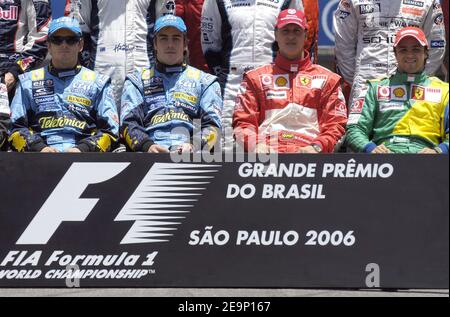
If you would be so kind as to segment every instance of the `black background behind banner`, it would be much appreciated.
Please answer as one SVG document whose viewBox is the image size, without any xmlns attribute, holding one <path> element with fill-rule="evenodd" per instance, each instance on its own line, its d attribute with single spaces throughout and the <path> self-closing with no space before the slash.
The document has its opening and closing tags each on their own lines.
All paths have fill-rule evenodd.
<svg viewBox="0 0 450 317">
<path fill-rule="evenodd" d="M 63 250 L 66 255 L 101 255 L 126 253 L 140 255 L 140 259 L 135 266 L 104 267 L 100 266 L 80 269 L 150 269 L 149 274 L 137 279 L 84 278 L 80 280 L 81 287 L 264 287 L 304 288 L 311 287 L 368 288 L 366 266 L 375 262 L 380 268 L 379 288 L 448 288 L 449 281 L 448 156 L 414 155 L 284 155 L 279 157 L 279 163 L 317 163 L 317 178 L 241 178 L 237 172 L 242 163 L 212 163 L 220 166 L 212 179 L 188 213 L 184 214 L 167 242 L 128 244 L 119 244 L 135 222 L 114 220 L 155 162 L 171 162 L 169 156 L 124 153 L 120 154 L 91 154 L 69 155 L 0 153 L 0 264 L 10 251 L 43 251 L 37 266 L 15 266 L 10 262 L 0 267 L 0 287 L 66 287 L 66 279 L 46 279 L 45 275 L 49 270 L 66 268 L 59 265 L 44 266 L 45 262 L 55 250 Z M 98 202 L 84 221 L 63 222 L 46 245 L 17 245 L 17 241 L 70 167 L 75 162 L 130 162 L 129 166 L 116 176 L 105 182 L 89 185 L 80 198 L 99 198 Z M 322 178 L 320 171 L 324 163 L 347 163 L 353 158 L 358 163 L 393 164 L 394 174 L 388 178 Z M 260 199 L 263 184 L 305 184 L 323 184 L 325 200 L 280 199 Z M 298 231 L 299 241 L 294 246 L 235 245 L 238 230 L 253 231 L 280 231 L 282 235 L 289 231 Z M 356 242 L 353 246 L 304 245 L 309 239 L 306 235 L 311 229 L 317 232 L 354 231 Z M 205 227 L 212 227 L 212 234 L 225 229 L 231 236 L 226 245 L 189 245 L 190 235 L 195 230 L 205 233 Z M 243 185 L 250 182 L 256 186 L 256 196 L 251 199 L 226 199 L 228 184 Z M 41 277 L 34 279 L 22 279 L 14 277 L 13 270 L 42 270 Z M 152 267 L 141 266 L 147 255 L 158 251 Z"/>
</svg>

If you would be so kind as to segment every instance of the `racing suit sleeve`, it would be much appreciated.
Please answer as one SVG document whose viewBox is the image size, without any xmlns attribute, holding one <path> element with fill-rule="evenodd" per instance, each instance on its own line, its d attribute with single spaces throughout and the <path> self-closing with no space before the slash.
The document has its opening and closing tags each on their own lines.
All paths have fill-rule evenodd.
<svg viewBox="0 0 450 317">
<path fill-rule="evenodd" d="M 97 98 L 94 110 L 94 114 L 96 121 L 96 131 L 91 136 L 81 140 L 76 146 L 81 152 L 108 152 L 112 150 L 116 147 L 118 140 L 119 126 L 119 122 L 117 110 L 115 103 L 111 86 L 109 80 L 103 88 L 101 95 Z"/>
<path fill-rule="evenodd" d="M 376 94 L 375 95 L 376 87 L 369 80 L 368 85 L 368 91 L 365 97 L 363 107 L 362 105 L 362 110 L 357 110 L 358 107 L 352 107 L 350 112 L 346 138 L 348 144 L 354 151 L 370 153 L 374 150 L 377 145 L 373 142 L 371 140 L 374 122 L 376 115 L 375 111 L 377 107 Z"/>
<path fill-rule="evenodd" d="M 336 144 L 342 137 L 344 135 L 347 122 L 347 108 L 344 95 L 343 95 L 339 76 L 339 80 L 331 80 L 327 81 L 322 91 L 320 102 L 322 109 L 319 119 L 319 123 L 320 131 L 317 137 L 313 140 L 311 144 L 319 144 L 321 147 L 324 153 L 332 153 Z"/>
<path fill-rule="evenodd" d="M 186 14 L 185 7 L 185 0 L 176 0 L 176 5 L 175 14 L 180 17 L 184 20 L 185 20 L 185 12 Z"/>
<path fill-rule="evenodd" d="M 425 19 L 423 29 L 430 46 L 429 49 L 429 58 L 428 58 L 425 70 L 430 75 L 435 74 L 436 72 L 441 66 L 443 62 L 445 51 L 445 25 L 443 19 L 443 12 L 440 4 L 439 3 L 440 0 L 434 0 Z"/>
<path fill-rule="evenodd" d="M 225 79 L 224 77 L 227 71 L 226 65 L 223 65 L 222 48 L 228 44 L 223 43 L 222 32 L 222 19 L 217 2 L 217 0 L 205 0 L 202 11 L 201 24 L 201 30 L 202 34 L 201 39 L 202 50 L 209 68 L 215 75 L 219 77 L 219 82 L 223 83 Z M 231 36 L 229 33 L 227 36 Z"/>
<path fill-rule="evenodd" d="M 356 63 L 356 57 L 358 41 L 358 22 L 355 9 L 353 5 L 353 1 L 341 0 L 337 9 L 334 13 L 333 22 L 335 33 L 335 50 L 336 66 L 338 74 L 342 76 L 345 82 L 352 84 L 355 73 Z"/>
<path fill-rule="evenodd" d="M 237 144 L 243 145 L 246 152 L 253 152 L 258 144 L 258 131 L 260 119 L 260 103 L 257 97 L 257 92 L 254 85 L 248 76 L 244 74 L 243 78 L 236 101 L 235 108 L 233 115 L 233 124 L 234 134 Z"/>
<path fill-rule="evenodd" d="M 220 132 L 222 128 L 221 119 L 221 114 L 223 106 L 223 101 L 221 95 L 221 89 L 218 82 L 214 81 L 211 85 L 209 85 L 203 93 L 200 103 L 201 134 L 201 150 L 210 151 L 212 150 L 220 138 Z"/>
<path fill-rule="evenodd" d="M 144 104 L 143 95 L 141 91 L 131 79 L 127 78 L 125 82 L 121 102 L 122 106 L 121 111 L 121 135 L 125 141 L 126 145 L 132 150 L 136 152 L 147 152 L 148 150 L 154 143 L 150 138 L 145 129 L 144 124 L 145 113 L 143 108 Z"/>
<path fill-rule="evenodd" d="M 12 127 L 10 132 L 9 141 L 13 150 L 20 152 L 28 151 L 35 152 L 39 152 L 44 148 L 48 146 L 39 135 L 29 128 L 29 116 L 32 112 L 31 106 L 31 102 L 23 86 L 21 81 L 19 81 L 11 107 L 12 119 L 11 117 Z"/>
<path fill-rule="evenodd" d="M 27 5 L 25 9 L 26 11 L 26 24 L 23 28 L 19 28 L 18 34 L 16 34 L 16 38 L 22 37 L 21 32 L 25 32 L 24 36 L 27 40 L 22 49 L 16 48 L 19 52 L 15 63 L 8 71 L 12 73 L 17 81 L 18 75 L 36 67 L 43 62 L 47 54 L 47 40 L 48 26 L 51 20 L 51 10 L 50 1 L 46 0 L 40 1 L 26 1 Z"/>
</svg>

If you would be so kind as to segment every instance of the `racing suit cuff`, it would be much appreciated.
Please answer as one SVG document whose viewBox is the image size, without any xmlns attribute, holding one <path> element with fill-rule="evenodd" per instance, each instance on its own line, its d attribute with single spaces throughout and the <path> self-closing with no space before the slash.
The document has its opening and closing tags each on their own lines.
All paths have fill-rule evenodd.
<svg viewBox="0 0 450 317">
<path fill-rule="evenodd" d="M 141 147 L 143 153 L 144 152 L 148 152 L 149 148 L 154 144 L 156 144 L 150 139 L 146 140 L 145 140 Z"/>
<path fill-rule="evenodd" d="M 448 144 L 444 143 L 442 143 L 438 145 L 435 149 L 438 153 L 443 154 L 448 154 L 449 149 L 448 148 Z"/>
<path fill-rule="evenodd" d="M 325 140 L 325 143 L 320 137 L 315 139 L 308 145 L 311 146 L 317 151 L 320 153 L 328 153 L 330 152 L 327 146 L 325 145 L 327 144 Z M 319 150 L 320 147 L 320 152 Z"/>
<path fill-rule="evenodd" d="M 312 146 L 314 149 L 315 151 L 316 149 L 317 153 L 321 153 L 324 152 L 322 144 L 318 142 L 314 142 L 311 144 L 309 145 Z"/>
<path fill-rule="evenodd" d="M 367 153 L 371 153 L 377 146 L 374 142 L 370 142 L 364 146 L 363 151 L 363 152 Z"/>
<path fill-rule="evenodd" d="M 44 141 L 40 140 L 30 144 L 29 148 L 31 152 L 41 152 L 46 146 L 47 148 L 47 144 L 44 143 Z"/>
</svg>

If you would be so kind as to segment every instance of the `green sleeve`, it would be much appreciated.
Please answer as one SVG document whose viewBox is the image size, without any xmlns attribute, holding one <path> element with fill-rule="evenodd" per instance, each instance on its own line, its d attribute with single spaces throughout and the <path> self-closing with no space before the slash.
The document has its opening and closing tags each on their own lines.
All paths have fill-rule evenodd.
<svg viewBox="0 0 450 317">
<path fill-rule="evenodd" d="M 373 127 L 376 114 L 376 110 L 378 106 L 376 95 L 378 85 L 376 83 L 369 81 L 368 84 L 368 91 L 364 100 L 355 100 L 350 111 L 349 120 L 347 126 L 347 143 L 354 151 L 370 153 L 376 146 L 371 140 L 373 132 Z M 363 103 L 362 107 L 356 103 Z"/>
</svg>

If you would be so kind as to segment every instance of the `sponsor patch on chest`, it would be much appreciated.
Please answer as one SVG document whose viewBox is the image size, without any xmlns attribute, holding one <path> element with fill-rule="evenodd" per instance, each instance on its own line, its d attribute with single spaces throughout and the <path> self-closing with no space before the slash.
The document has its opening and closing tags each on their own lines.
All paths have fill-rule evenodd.
<svg viewBox="0 0 450 317">
<path fill-rule="evenodd" d="M 394 103 L 396 102 L 390 103 L 391 102 L 384 103 L 384 102 L 379 104 L 379 111 L 382 112 L 390 111 L 395 110 L 404 110 L 405 108 L 404 104 L 402 103 Z"/>
<path fill-rule="evenodd" d="M 426 88 L 425 91 L 425 100 L 428 101 L 437 103 L 441 102 L 442 96 L 442 92 L 440 88 Z"/>
<path fill-rule="evenodd" d="M 67 101 L 71 103 L 79 104 L 83 105 L 87 107 L 90 107 L 92 103 L 93 102 L 89 99 L 81 97 L 70 95 L 67 97 Z"/>
<path fill-rule="evenodd" d="M 311 88 L 312 78 L 311 76 L 305 75 L 301 75 L 296 78 L 296 86 L 300 88 Z"/>
<path fill-rule="evenodd" d="M 398 86 L 392 86 L 391 89 L 391 100 L 396 101 L 406 101 L 407 99 L 407 93 L 406 86 L 402 85 Z"/>
<path fill-rule="evenodd" d="M 39 97 L 50 96 L 54 94 L 54 84 L 53 80 L 49 79 L 47 80 L 37 80 L 32 82 L 32 94 L 34 99 L 39 98 Z"/>
<path fill-rule="evenodd" d="M 177 82 L 177 86 L 181 88 L 190 89 L 194 89 L 198 86 L 197 85 L 196 81 L 190 80 L 182 79 Z"/>
<path fill-rule="evenodd" d="M 289 89 L 290 88 L 289 75 L 287 74 L 284 74 L 280 75 L 275 75 L 273 76 L 274 84 L 274 88 L 277 89 L 281 89 L 285 88 Z"/>
<path fill-rule="evenodd" d="M 82 77 L 81 75 L 83 81 L 94 81 L 96 78 L 96 73 L 92 71 L 88 71 L 81 73 Z"/>
<path fill-rule="evenodd" d="M 49 96 L 54 94 L 54 88 L 52 85 L 51 87 L 47 87 L 35 88 L 32 89 L 33 98 L 36 98 L 45 96 Z"/>
<path fill-rule="evenodd" d="M 311 88 L 312 89 L 322 89 L 327 81 L 328 77 L 327 75 L 315 75 L 312 77 Z"/>
<path fill-rule="evenodd" d="M 391 90 L 389 86 L 381 86 L 377 87 L 377 100 L 382 101 L 389 101 L 391 98 Z"/>
<path fill-rule="evenodd" d="M 268 100 L 271 99 L 287 99 L 287 91 L 280 91 L 268 90 L 270 91 L 266 91 L 266 97 Z"/>
<path fill-rule="evenodd" d="M 411 99 L 413 100 L 417 100 L 422 101 L 420 100 L 425 100 L 425 88 L 421 86 L 416 85 L 412 85 L 411 88 Z"/>
<path fill-rule="evenodd" d="M 261 84 L 263 88 L 272 88 L 273 86 L 273 79 L 272 75 L 268 74 L 264 74 L 259 76 L 260 78 Z"/>
<path fill-rule="evenodd" d="M 174 104 L 175 106 L 184 109 L 186 111 L 194 113 L 198 112 L 197 111 L 197 107 L 194 105 L 193 105 L 183 102 L 176 100 L 175 99 Z"/>
<path fill-rule="evenodd" d="M 192 103 L 197 103 L 198 99 L 196 96 L 190 95 L 183 92 L 175 92 L 173 95 L 173 96 L 175 99 L 179 99 Z"/>
</svg>

